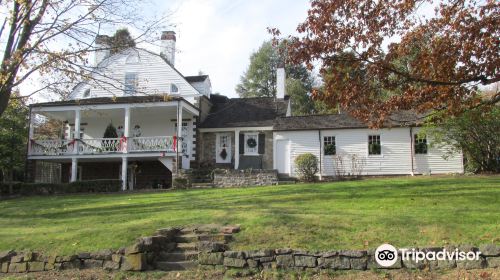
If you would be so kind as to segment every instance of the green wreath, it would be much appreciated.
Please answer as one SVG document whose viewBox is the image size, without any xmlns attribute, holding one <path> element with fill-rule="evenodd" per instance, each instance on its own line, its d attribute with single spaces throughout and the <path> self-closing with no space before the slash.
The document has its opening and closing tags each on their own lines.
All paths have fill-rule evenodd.
<svg viewBox="0 0 500 280">
<path fill-rule="evenodd" d="M 257 146 L 257 143 L 255 139 L 253 138 L 249 138 L 248 140 L 247 138 L 247 143 L 248 147 L 253 148 Z"/>
</svg>

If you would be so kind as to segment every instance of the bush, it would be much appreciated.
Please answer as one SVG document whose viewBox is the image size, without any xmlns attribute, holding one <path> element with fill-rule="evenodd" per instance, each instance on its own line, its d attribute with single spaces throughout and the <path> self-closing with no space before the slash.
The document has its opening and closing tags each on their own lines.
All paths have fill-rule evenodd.
<svg viewBox="0 0 500 280">
<path fill-rule="evenodd" d="M 185 189 L 190 187 L 190 183 L 188 179 L 186 178 L 174 178 L 173 181 L 173 188 L 178 189 Z"/>
<path fill-rule="evenodd" d="M 296 170 L 299 175 L 301 180 L 308 182 L 312 182 L 316 180 L 316 176 L 315 175 L 318 171 L 318 161 L 316 156 L 310 153 L 306 153 L 299 156 L 295 159 Z"/>
<path fill-rule="evenodd" d="M 13 192 L 11 195 L 9 189 L 9 184 L 5 183 L 0 183 L 0 195 L 4 196 L 13 195 L 24 195 L 22 196 L 35 195 L 60 194 L 71 193 L 109 192 L 117 192 L 121 190 L 122 181 L 113 179 L 106 179 L 102 180 L 95 180 L 81 181 L 69 183 L 21 183 L 17 182 L 12 185 Z"/>
</svg>

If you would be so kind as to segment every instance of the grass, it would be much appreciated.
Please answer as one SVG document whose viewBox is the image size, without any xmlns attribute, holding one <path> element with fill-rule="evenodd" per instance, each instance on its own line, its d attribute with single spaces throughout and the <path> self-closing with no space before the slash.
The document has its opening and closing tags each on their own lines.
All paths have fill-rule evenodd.
<svg viewBox="0 0 500 280">
<path fill-rule="evenodd" d="M 152 193 L 49 196 L 31 197 L 0 201 L 0 251 L 10 249 L 26 249 L 41 250 L 53 253 L 69 253 L 119 247 L 130 245 L 137 237 L 152 234 L 156 229 L 170 226 L 209 223 L 241 224 L 242 231 L 231 246 L 236 249 L 289 247 L 313 250 L 322 250 L 344 248 L 375 248 L 383 242 L 388 242 L 396 246 L 434 246 L 448 244 L 467 244 L 500 243 L 500 176 L 460 176 L 456 177 L 405 177 L 316 184 L 303 184 L 268 187 L 192 190 Z"/>
</svg>

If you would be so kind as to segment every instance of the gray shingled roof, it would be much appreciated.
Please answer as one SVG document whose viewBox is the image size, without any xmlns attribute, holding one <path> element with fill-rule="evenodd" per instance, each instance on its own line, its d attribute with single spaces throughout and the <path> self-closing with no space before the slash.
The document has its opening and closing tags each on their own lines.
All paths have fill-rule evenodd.
<svg viewBox="0 0 500 280">
<path fill-rule="evenodd" d="M 257 98 L 235 98 L 229 99 L 227 98 L 214 96 L 211 100 L 213 104 L 213 106 L 207 118 L 199 127 L 202 128 L 215 128 L 238 127 L 249 127 L 272 126 L 277 117 L 281 117 L 286 115 L 288 104 L 288 100 L 263 97 Z"/>
<path fill-rule="evenodd" d="M 51 102 L 40 103 L 32 104 L 31 107 L 38 107 L 45 106 L 43 107 L 57 106 L 80 105 L 87 105 L 110 104 L 137 103 L 139 103 L 165 102 L 164 96 L 154 95 L 150 95 L 148 96 L 134 96 L 114 97 L 116 98 L 108 97 L 104 97 L 90 98 L 74 100 L 67 100 Z M 185 100 L 183 98 L 179 97 L 170 97 L 169 101 Z"/>
<path fill-rule="evenodd" d="M 275 120 L 273 127 L 273 129 L 278 131 L 293 130 L 305 130 L 328 129 L 366 128 L 369 126 L 367 124 L 353 117 L 346 113 L 340 113 L 342 114 L 320 115 L 299 116 L 285 117 L 280 117 Z M 392 127 L 414 125 L 420 125 L 422 116 L 410 111 L 402 111 L 393 114 L 385 122 L 384 127 Z"/>
<path fill-rule="evenodd" d="M 186 76 L 184 77 L 186 81 L 188 81 L 190 83 L 198 82 L 202 82 L 206 80 L 209 76 L 207 75 L 198 75 L 196 76 Z"/>
</svg>

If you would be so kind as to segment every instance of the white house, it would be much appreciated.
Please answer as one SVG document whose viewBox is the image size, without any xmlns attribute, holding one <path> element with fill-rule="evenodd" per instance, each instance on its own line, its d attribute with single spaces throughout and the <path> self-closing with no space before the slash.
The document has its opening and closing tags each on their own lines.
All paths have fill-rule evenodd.
<svg viewBox="0 0 500 280">
<path fill-rule="evenodd" d="M 285 93 L 285 72 L 281 67 L 277 74 L 278 98 L 231 98 L 211 94 L 211 83 L 208 75 L 184 76 L 175 68 L 175 32 L 162 32 L 160 55 L 143 50 L 129 49 L 113 54 L 103 50 L 95 55 L 94 79 L 90 82 L 77 84 L 66 101 L 31 104 L 32 121 L 39 115 L 64 122 L 65 134 L 56 139 L 49 139 L 44 135 L 35 134 L 34 125 L 30 124 L 28 158 L 34 167 L 37 161 L 58 164 L 61 181 L 100 179 L 123 179 L 123 190 L 171 184 L 172 173 L 206 163 L 224 168 L 247 169 L 276 169 L 281 173 L 296 176 L 294 161 L 297 155 L 307 152 L 315 154 L 320 160 L 320 176 L 334 176 L 343 172 L 367 175 L 463 173 L 462 154 L 443 159 L 444 151 L 429 146 L 432 140 L 417 134 L 419 127 L 412 113 L 398 113 L 382 130 L 371 130 L 364 124 L 345 114 L 297 117 L 291 115 L 290 100 Z M 111 125 L 117 129 L 114 137 L 104 136 L 106 128 Z M 106 36 L 97 37 L 96 44 L 106 44 Z"/>
</svg>

